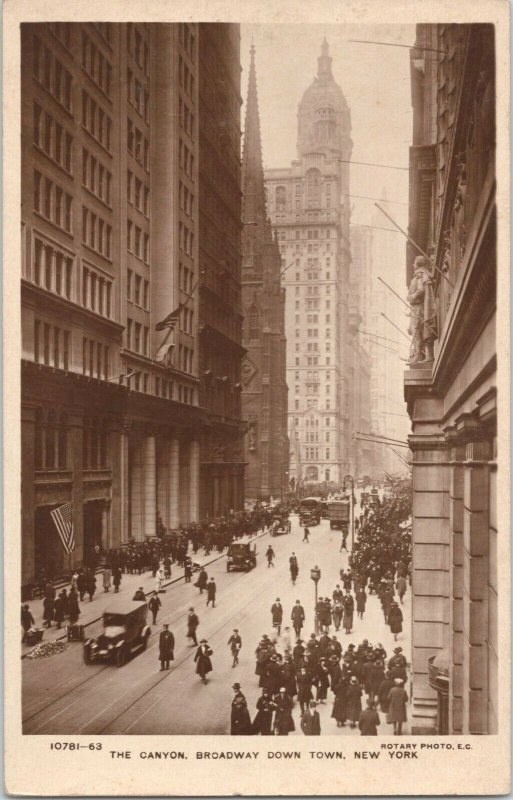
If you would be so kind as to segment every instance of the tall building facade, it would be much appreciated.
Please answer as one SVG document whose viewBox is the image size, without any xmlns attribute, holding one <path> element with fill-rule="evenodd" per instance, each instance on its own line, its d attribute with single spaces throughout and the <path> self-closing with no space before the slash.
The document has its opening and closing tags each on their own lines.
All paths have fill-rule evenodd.
<svg viewBox="0 0 513 800">
<path fill-rule="evenodd" d="M 324 40 L 318 62 L 318 71 L 313 83 L 305 92 L 298 108 L 298 157 L 289 168 L 265 170 L 265 177 L 269 212 L 277 235 L 284 266 L 282 272 L 286 295 L 285 327 L 287 342 L 287 382 L 289 389 L 289 435 L 291 442 L 290 476 L 296 482 L 340 482 L 349 469 L 351 444 L 349 364 L 351 360 L 348 341 L 348 315 L 350 246 L 349 241 L 349 162 L 352 150 L 350 114 L 344 95 L 333 77 L 328 45 Z"/>
<path fill-rule="evenodd" d="M 408 247 L 407 278 L 411 298 L 420 279 L 424 288 L 422 316 L 430 324 L 417 328 L 404 386 L 413 431 L 409 441 L 413 454 L 413 730 L 470 734 L 497 734 L 499 701 L 497 625 L 499 606 L 497 582 L 497 459 L 496 357 L 495 61 L 493 24 L 448 25 L 419 25 L 411 59 L 414 140 L 410 152 L 410 235 L 430 256 L 441 272 L 425 261 L 419 264 L 415 249 Z"/>
<path fill-rule="evenodd" d="M 96 545 L 106 550 L 129 540 L 154 536 L 160 527 L 175 528 L 199 519 L 199 461 L 203 414 L 199 407 L 198 347 L 199 213 L 199 33 L 197 24 L 48 24 L 22 25 L 22 283 L 22 583 L 29 584 L 43 567 L 52 575 L 86 561 Z M 65 556 L 50 511 L 70 502 L 76 546 L 70 558 Z M 209 42 L 210 31 L 203 31 L 202 40 Z M 210 65 L 213 81 L 218 69 Z"/>
<path fill-rule="evenodd" d="M 288 466 L 289 454 L 287 423 L 286 347 L 285 328 L 285 291 L 281 286 L 282 259 L 267 213 L 262 158 L 254 48 L 252 46 L 246 109 L 242 176 L 243 196 L 243 251 L 242 300 L 244 316 L 243 343 L 246 353 L 242 367 L 242 413 L 247 425 L 245 441 L 245 497 L 255 499 L 281 496 L 289 489 Z"/>
<path fill-rule="evenodd" d="M 202 516 L 218 516 L 243 507 L 244 476 L 243 427 L 241 420 L 241 363 L 244 352 L 242 345 L 241 273 L 241 212 L 240 112 L 241 106 L 240 77 L 240 33 L 238 24 L 199 24 L 199 199 L 199 315 L 200 403 L 204 411 L 204 426 L 201 441 L 200 466 L 200 499 Z"/>
</svg>

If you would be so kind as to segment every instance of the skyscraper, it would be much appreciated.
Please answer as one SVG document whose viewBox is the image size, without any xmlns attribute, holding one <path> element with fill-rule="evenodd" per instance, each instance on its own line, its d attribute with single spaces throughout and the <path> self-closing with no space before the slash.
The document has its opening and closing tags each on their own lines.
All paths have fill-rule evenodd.
<svg viewBox="0 0 513 800">
<path fill-rule="evenodd" d="M 289 425 L 294 431 L 291 441 L 291 478 L 308 482 L 340 481 L 349 469 L 351 440 L 349 371 L 348 314 L 350 250 L 349 239 L 349 163 L 352 149 L 350 113 L 343 93 L 333 77 L 328 45 L 324 39 L 318 61 L 318 73 L 311 86 L 305 91 L 298 108 L 298 126 L 297 159 L 287 168 L 266 170 L 265 175 L 269 210 L 284 262 L 283 279 L 286 290 L 287 379 L 289 390 Z M 301 471 L 298 466 L 298 447 Z"/>
<path fill-rule="evenodd" d="M 250 498 L 277 496 L 288 490 L 287 387 L 286 382 L 286 343 L 284 327 L 285 292 L 281 287 L 282 261 L 278 244 L 273 235 L 270 221 L 267 217 L 257 92 L 254 51 L 252 46 L 246 112 L 243 160 L 243 272 L 242 297 L 244 317 L 243 344 L 247 352 L 243 362 L 242 377 L 243 388 L 242 413 L 248 425 L 245 442 L 245 495 Z"/>
</svg>

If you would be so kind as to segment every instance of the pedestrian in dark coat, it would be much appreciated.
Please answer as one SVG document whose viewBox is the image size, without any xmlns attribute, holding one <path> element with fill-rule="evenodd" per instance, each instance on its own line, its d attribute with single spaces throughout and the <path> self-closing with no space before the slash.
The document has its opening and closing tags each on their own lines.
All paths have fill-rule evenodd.
<svg viewBox="0 0 513 800">
<path fill-rule="evenodd" d="M 80 599 L 80 601 L 83 601 L 87 588 L 87 577 L 81 569 L 78 574 L 77 582 L 77 586 Z"/>
<path fill-rule="evenodd" d="M 215 607 L 216 591 L 216 584 L 214 578 L 211 578 L 208 583 L 206 588 L 207 590 L 207 600 L 206 605 L 208 606 L 211 602 L 213 607 Z"/>
<path fill-rule="evenodd" d="M 31 627 L 35 625 L 33 616 L 30 611 L 30 608 L 28 604 L 24 604 L 21 609 L 21 624 L 23 631 L 22 643 L 26 641 L 27 634 Z"/>
<path fill-rule="evenodd" d="M 57 624 L 56 625 L 57 629 L 60 629 L 65 617 L 66 606 L 66 602 L 60 593 L 55 600 L 54 609 L 54 617 Z"/>
<path fill-rule="evenodd" d="M 148 607 L 152 614 L 152 624 L 156 624 L 158 612 L 162 605 L 162 604 L 157 592 L 155 592 L 149 600 Z"/>
<path fill-rule="evenodd" d="M 394 635 L 394 640 L 397 640 L 397 635 L 402 632 L 402 625 L 403 617 L 402 612 L 395 600 L 391 605 L 388 614 L 388 622 L 391 631 Z"/>
<path fill-rule="evenodd" d="M 406 704 L 408 700 L 408 696 L 401 679 L 397 678 L 395 681 L 395 686 L 389 691 L 389 704 L 388 721 L 394 725 L 394 735 L 401 735 L 403 722 L 407 721 Z"/>
<path fill-rule="evenodd" d="M 342 624 L 347 635 L 351 632 L 353 626 L 354 600 L 351 594 L 349 592 L 344 596 L 343 615 L 343 620 Z"/>
<path fill-rule="evenodd" d="M 375 702 L 378 695 L 379 689 L 382 683 L 385 679 L 385 672 L 383 662 L 379 660 L 374 662 L 374 666 L 370 676 L 371 691 L 369 695 Z"/>
<path fill-rule="evenodd" d="M 187 619 L 187 638 L 192 639 L 192 643 L 197 646 L 198 644 L 196 636 L 196 631 L 199 624 L 199 619 L 195 613 L 193 608 L 190 607 Z"/>
<path fill-rule="evenodd" d="M 326 701 L 328 689 L 330 684 L 330 675 L 325 658 L 321 658 L 316 672 L 314 681 L 317 688 L 316 698 L 317 702 L 322 703 Z"/>
<path fill-rule="evenodd" d="M 235 693 L 231 705 L 231 735 L 252 735 L 252 729 L 251 720 L 245 697 L 241 690 L 240 683 L 235 683 L 232 687 Z"/>
<path fill-rule="evenodd" d="M 68 598 L 68 612 L 70 624 L 73 625 L 78 621 L 80 614 L 80 610 L 78 601 L 78 597 L 77 593 L 74 588 L 71 588 Z"/>
<path fill-rule="evenodd" d="M 274 725 L 275 735 L 287 736 L 291 732 L 295 730 L 295 726 L 292 716 L 293 701 L 286 693 L 285 687 L 281 687 L 279 693 L 275 699 L 276 707 Z"/>
<path fill-rule="evenodd" d="M 208 576 L 206 570 L 202 567 L 199 572 L 197 582 L 196 580 L 195 586 L 200 589 L 200 594 L 202 594 L 204 589 L 206 589 L 208 581 Z"/>
<path fill-rule="evenodd" d="M 304 656 L 305 650 L 302 640 L 298 639 L 292 653 L 292 657 L 295 669 L 297 671 L 299 664 Z"/>
<path fill-rule="evenodd" d="M 333 718 L 337 720 L 337 727 L 344 727 L 347 718 L 346 701 L 346 697 L 348 685 L 348 681 L 346 676 L 342 675 L 340 679 L 336 685 L 334 690 L 335 694 L 335 699 L 331 716 Z"/>
<path fill-rule="evenodd" d="M 46 628 L 51 627 L 51 624 L 54 617 L 55 602 L 54 598 L 49 596 L 45 596 L 43 603 L 43 614 L 44 624 Z"/>
<path fill-rule="evenodd" d="M 403 604 L 403 598 L 407 588 L 407 582 L 405 577 L 399 575 L 396 582 L 396 587 L 401 604 Z"/>
<path fill-rule="evenodd" d="M 304 609 L 300 602 L 300 600 L 296 600 L 296 602 L 292 609 L 291 615 L 291 619 L 293 623 L 294 630 L 296 634 L 297 641 L 300 637 L 305 618 L 305 614 Z"/>
<path fill-rule="evenodd" d="M 261 696 L 256 702 L 257 713 L 253 721 L 252 728 L 252 733 L 255 735 L 272 735 L 273 730 L 272 723 L 273 714 L 276 707 L 268 690 L 264 688 Z"/>
<path fill-rule="evenodd" d="M 281 670 L 282 674 L 282 682 L 288 695 L 292 698 L 297 694 L 297 690 L 295 669 L 290 654 L 286 658 Z"/>
<path fill-rule="evenodd" d="M 362 698 L 362 691 L 358 683 L 356 676 L 353 675 L 350 680 L 346 694 L 346 709 L 347 717 L 350 721 L 350 726 L 354 729 L 359 720 L 362 709 L 361 696 Z"/>
<path fill-rule="evenodd" d="M 133 597 L 133 601 L 139 601 L 141 602 L 146 600 L 146 597 L 144 592 L 143 587 L 139 587 L 137 591 L 135 593 Z"/>
<path fill-rule="evenodd" d="M 389 671 L 386 671 L 384 680 L 381 683 L 378 689 L 378 701 L 380 705 L 381 711 L 387 715 L 386 721 L 389 722 L 388 718 L 389 704 L 389 695 L 390 691 L 395 685 L 395 680 L 391 676 Z"/>
<path fill-rule="evenodd" d="M 122 578 L 122 569 L 118 566 L 114 566 L 112 572 L 113 584 L 115 593 L 118 593 L 120 585 Z"/>
<path fill-rule="evenodd" d="M 185 583 L 189 583 L 191 582 L 192 574 L 192 567 L 191 563 L 188 559 L 185 563 L 184 570 L 184 575 Z"/>
<path fill-rule="evenodd" d="M 280 598 L 276 598 L 276 600 L 273 604 L 271 608 L 272 620 L 272 624 L 277 630 L 277 634 L 280 635 L 281 630 L 281 626 L 283 618 L 283 608 L 280 601 Z"/>
<path fill-rule="evenodd" d="M 306 709 L 302 716 L 300 725 L 304 735 L 320 735 L 321 731 L 320 718 L 319 713 L 316 709 L 316 702 L 312 700 L 309 705 L 310 707 Z"/>
<path fill-rule="evenodd" d="M 196 672 L 202 679 L 203 683 L 207 684 L 206 675 L 212 671 L 212 663 L 210 657 L 213 653 L 206 640 L 202 639 L 199 647 L 195 655 L 194 660 L 196 663 Z"/>
<path fill-rule="evenodd" d="M 93 600 L 96 589 L 96 578 L 93 572 L 89 572 L 87 576 L 87 594 L 88 592 L 90 602 Z"/>
<path fill-rule="evenodd" d="M 366 605 L 367 595 L 364 589 L 360 589 L 356 594 L 356 602 L 357 614 L 360 619 L 362 619 L 365 612 Z"/>
<path fill-rule="evenodd" d="M 168 624 L 164 624 L 159 637 L 159 658 L 161 665 L 161 670 L 169 670 L 169 662 L 174 659 L 174 645 L 175 643 L 173 634 L 168 629 Z"/>
<path fill-rule="evenodd" d="M 380 719 L 373 702 L 370 698 L 367 701 L 367 708 L 361 712 L 359 720 L 359 727 L 362 736 L 365 735 L 370 735 L 377 736 L 377 726 L 380 725 Z"/>
<path fill-rule="evenodd" d="M 296 678 L 297 690 L 297 696 L 300 706 L 301 714 L 308 706 L 309 702 L 313 699 L 312 694 L 312 680 L 311 675 L 309 675 L 305 667 L 302 667 L 299 672 Z"/>
</svg>

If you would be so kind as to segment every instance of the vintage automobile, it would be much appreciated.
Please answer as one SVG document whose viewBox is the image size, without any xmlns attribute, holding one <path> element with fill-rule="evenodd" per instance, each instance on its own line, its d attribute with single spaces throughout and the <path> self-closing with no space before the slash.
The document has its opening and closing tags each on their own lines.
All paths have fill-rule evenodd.
<svg viewBox="0 0 513 800">
<path fill-rule="evenodd" d="M 308 497 L 301 500 L 299 514 L 299 524 L 302 526 L 315 526 L 320 524 L 321 516 L 321 502 L 319 498 L 315 497 Z"/>
<path fill-rule="evenodd" d="M 103 632 L 96 638 L 90 638 L 85 641 L 83 647 L 84 663 L 89 664 L 97 660 L 105 660 L 114 662 L 118 667 L 122 666 L 129 660 L 131 656 L 146 649 L 151 630 L 147 622 L 147 603 L 142 601 L 124 600 L 119 599 L 104 610 L 103 616 Z"/>
<path fill-rule="evenodd" d="M 228 573 L 232 570 L 243 570 L 248 572 L 255 567 L 257 562 L 256 555 L 256 543 L 246 538 L 235 541 L 228 547 L 226 569 Z"/>
<path fill-rule="evenodd" d="M 290 533 L 291 529 L 291 521 L 287 518 L 282 517 L 274 519 L 270 527 L 270 534 L 272 537 L 286 534 Z"/>
<path fill-rule="evenodd" d="M 369 493 L 365 491 L 361 493 L 360 502 L 362 506 L 370 502 L 370 495 Z"/>
</svg>

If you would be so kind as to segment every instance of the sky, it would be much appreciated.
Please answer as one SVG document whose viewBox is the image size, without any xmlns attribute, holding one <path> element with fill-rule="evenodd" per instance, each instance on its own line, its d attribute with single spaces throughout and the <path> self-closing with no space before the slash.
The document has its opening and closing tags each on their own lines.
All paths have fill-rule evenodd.
<svg viewBox="0 0 513 800">
<path fill-rule="evenodd" d="M 305 90 L 312 82 L 317 70 L 317 60 L 325 35 L 329 45 L 334 77 L 346 97 L 351 113 L 353 147 L 352 160 L 407 167 L 412 128 L 412 113 L 410 91 L 409 47 L 415 39 L 415 27 L 411 25 L 282 25 L 241 24 L 242 95 L 246 101 L 250 45 L 254 41 L 261 127 L 264 167 L 287 167 L 296 156 L 297 122 L 297 106 Z M 382 198 L 385 190 L 388 200 L 397 200 L 404 204 L 389 203 L 386 208 L 402 227 L 407 224 L 408 171 L 352 165 L 351 170 L 351 194 Z M 377 224 L 373 201 L 353 197 L 352 223 Z M 353 43 L 349 39 L 361 39 L 400 44 L 408 47 L 395 47 Z M 383 227 L 389 227 L 389 222 L 382 216 Z"/>
</svg>

